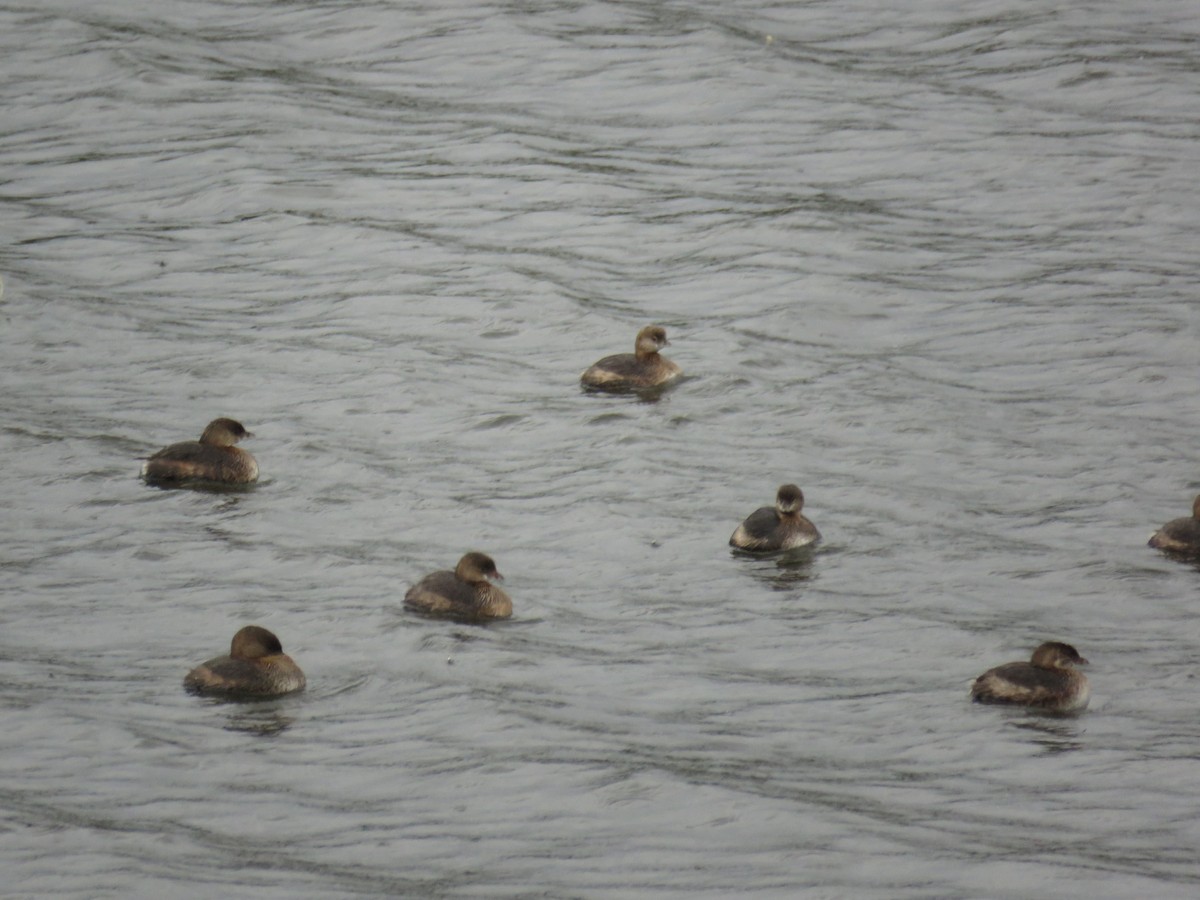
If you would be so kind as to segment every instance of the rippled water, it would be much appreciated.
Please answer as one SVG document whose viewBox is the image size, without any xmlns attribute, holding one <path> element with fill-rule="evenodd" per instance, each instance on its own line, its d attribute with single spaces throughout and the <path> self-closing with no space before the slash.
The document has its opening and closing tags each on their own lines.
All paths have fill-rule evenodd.
<svg viewBox="0 0 1200 900">
<path fill-rule="evenodd" d="M 5 897 L 313 896 L 1193 897 L 1200 891 L 1197 690 L 1200 572 L 1144 547 L 1153 528 L 1186 512 L 1200 487 L 1196 231 L 1200 216 L 1200 10 L 1191 2 L 1069 4 L 616 2 L 412 3 L 29 0 L 0 4 L 3 332 L 0 660 L 0 858 Z M 1049 638 L 1071 640 L 1091 661 L 1092 709 L 1058 720 L 969 705 L 969 679 Z M 310 679 L 306 694 L 261 704 L 220 704 L 185 695 L 180 679 L 250 621 L 274 629 Z M 246 422 L 264 478 L 245 492 L 159 491 L 137 480 L 138 459 L 220 415 Z M 475 547 L 495 555 L 517 609 L 511 622 L 477 627 L 417 618 L 399 606 L 408 584 Z M 666 325 L 688 379 L 657 402 L 582 394 L 577 373 L 652 321 Z M 825 543 L 791 563 L 732 557 L 728 534 L 786 480 L 801 484 Z"/>
</svg>

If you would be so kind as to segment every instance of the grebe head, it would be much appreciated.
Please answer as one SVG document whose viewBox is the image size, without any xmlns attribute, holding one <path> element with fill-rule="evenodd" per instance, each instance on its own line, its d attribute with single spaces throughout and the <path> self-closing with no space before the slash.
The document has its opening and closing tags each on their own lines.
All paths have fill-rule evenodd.
<svg viewBox="0 0 1200 900">
<path fill-rule="evenodd" d="M 1031 660 L 1032 664 L 1040 668 L 1059 668 L 1067 666 L 1088 664 L 1088 660 L 1082 657 L 1073 646 L 1062 642 L 1045 642 L 1034 651 Z"/>
<path fill-rule="evenodd" d="M 639 331 L 635 343 L 635 355 L 642 357 L 657 353 L 664 347 L 670 345 L 664 328 L 660 326 L 647 326 Z"/>
<path fill-rule="evenodd" d="M 231 643 L 230 656 L 235 659 L 241 659 L 252 660 L 283 653 L 283 649 L 280 641 L 272 632 L 259 626 L 252 625 L 243 627 L 234 636 Z"/>
<path fill-rule="evenodd" d="M 782 514 L 798 513 L 802 510 L 804 503 L 804 496 L 800 488 L 793 484 L 785 484 L 779 488 L 777 493 L 776 508 Z"/>
<path fill-rule="evenodd" d="M 239 421 L 228 418 L 218 418 L 209 423 L 200 437 L 200 443 L 205 444 L 226 447 L 231 446 L 243 439 L 252 436 Z"/>
<path fill-rule="evenodd" d="M 486 582 L 488 580 L 502 581 L 503 577 L 498 571 L 494 560 L 486 554 L 479 552 L 469 552 L 462 557 L 456 566 L 455 574 L 460 580 L 472 583 Z"/>
</svg>

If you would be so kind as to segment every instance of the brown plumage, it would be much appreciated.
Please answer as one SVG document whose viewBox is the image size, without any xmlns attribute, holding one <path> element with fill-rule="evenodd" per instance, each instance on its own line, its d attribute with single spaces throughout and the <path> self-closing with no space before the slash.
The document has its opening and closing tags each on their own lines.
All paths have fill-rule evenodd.
<svg viewBox="0 0 1200 900">
<path fill-rule="evenodd" d="M 1149 540 L 1149 546 L 1174 554 L 1189 556 L 1200 556 L 1200 494 L 1193 501 L 1192 516 L 1172 520 L 1163 525 Z"/>
<path fill-rule="evenodd" d="M 235 484 L 255 482 L 259 472 L 257 462 L 250 453 L 233 445 L 244 438 L 252 436 L 239 422 L 228 418 L 218 418 L 209 423 L 198 441 L 180 442 L 159 450 L 147 459 L 142 469 L 142 475 L 148 482 L 161 483 L 201 481 Z"/>
<path fill-rule="evenodd" d="M 792 549 L 812 544 L 820 539 L 820 534 L 811 521 L 801 514 L 804 503 L 804 496 L 800 488 L 793 484 L 785 484 L 778 489 L 775 507 L 760 507 L 740 524 L 728 541 L 731 546 L 749 552 L 769 552 Z"/>
<path fill-rule="evenodd" d="M 643 390 L 664 385 L 681 375 L 681 368 L 672 361 L 660 355 L 659 351 L 670 344 L 667 338 L 665 329 L 660 326 L 647 326 L 638 333 L 633 354 L 618 354 L 604 357 L 581 374 L 581 383 L 588 389 L 610 392 L 625 392 Z"/>
<path fill-rule="evenodd" d="M 502 589 L 489 583 L 488 579 L 503 580 L 491 556 L 478 552 L 469 552 L 460 559 L 454 571 L 444 570 L 425 576 L 405 594 L 405 606 L 425 613 L 463 619 L 508 618 L 512 613 L 512 601 Z"/>
<path fill-rule="evenodd" d="M 1073 646 L 1060 642 L 1046 642 L 1039 646 L 1032 655 L 1030 662 L 1013 662 L 988 670 L 975 680 L 971 689 L 971 698 L 976 702 L 1020 705 L 1049 711 L 1064 712 L 1081 710 L 1087 707 L 1090 697 L 1090 690 L 1086 677 L 1071 667 L 1088 663 Z"/>
<path fill-rule="evenodd" d="M 259 626 L 244 626 L 233 637 L 229 655 L 213 658 L 194 668 L 184 679 L 184 687 L 194 693 L 230 696 L 261 697 L 281 695 L 305 689 L 306 679 L 302 671 L 290 657 L 283 653 L 281 643 L 272 632 Z"/>
</svg>

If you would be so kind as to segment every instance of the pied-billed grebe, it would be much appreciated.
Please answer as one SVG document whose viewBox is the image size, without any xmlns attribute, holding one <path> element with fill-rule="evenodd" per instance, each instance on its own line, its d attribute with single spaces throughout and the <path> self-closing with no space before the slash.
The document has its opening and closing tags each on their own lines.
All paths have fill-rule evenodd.
<svg viewBox="0 0 1200 900">
<path fill-rule="evenodd" d="M 194 668 L 184 679 L 184 687 L 195 693 L 231 696 L 260 697 L 281 695 L 305 689 L 307 679 L 295 662 L 283 652 L 279 639 L 271 631 L 253 624 L 242 628 L 233 637 L 229 655 L 213 658 Z"/>
<path fill-rule="evenodd" d="M 989 670 L 975 680 L 971 689 L 971 698 L 976 702 L 1018 705 L 1056 712 L 1068 712 L 1085 709 L 1090 699 L 1090 689 L 1086 677 L 1071 667 L 1088 663 L 1073 646 L 1060 642 L 1046 642 L 1039 646 L 1032 655 L 1030 662 L 1012 662 Z"/>
<path fill-rule="evenodd" d="M 512 615 L 512 600 L 502 589 L 489 583 L 488 579 L 503 580 L 491 556 L 478 552 L 469 552 L 460 559 L 454 571 L 444 570 L 427 575 L 409 590 L 404 598 L 406 606 L 426 613 L 464 619 L 507 618 Z"/>
<path fill-rule="evenodd" d="M 804 496 L 800 488 L 793 484 L 785 484 L 778 489 L 775 507 L 761 507 L 745 519 L 732 535 L 729 542 L 731 546 L 749 552 L 768 552 L 792 549 L 812 544 L 820 539 L 820 534 L 811 521 L 801 514 L 804 503 Z"/>
<path fill-rule="evenodd" d="M 581 374 L 582 385 L 590 389 L 614 392 L 635 391 L 662 386 L 678 377 L 682 371 L 676 363 L 658 354 L 662 348 L 669 345 L 665 329 L 660 326 L 647 326 L 637 334 L 634 354 L 618 354 L 604 357 Z"/>
<path fill-rule="evenodd" d="M 1200 494 L 1193 501 L 1192 516 L 1172 520 L 1163 525 L 1149 540 L 1149 546 L 1172 553 L 1193 556 L 1200 556 Z"/>
<path fill-rule="evenodd" d="M 258 476 L 258 465 L 253 456 L 246 451 L 234 446 L 241 439 L 252 436 L 239 422 L 228 418 L 218 418 L 209 423 L 198 440 L 175 443 L 157 452 L 148 458 L 142 468 L 142 475 L 147 481 L 161 483 L 196 481 L 241 484 L 254 482 Z"/>
</svg>

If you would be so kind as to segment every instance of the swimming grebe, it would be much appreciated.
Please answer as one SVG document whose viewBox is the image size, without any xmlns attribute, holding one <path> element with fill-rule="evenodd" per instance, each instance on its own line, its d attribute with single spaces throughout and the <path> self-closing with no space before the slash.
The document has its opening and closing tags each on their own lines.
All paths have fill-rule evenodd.
<svg viewBox="0 0 1200 900">
<path fill-rule="evenodd" d="M 147 459 L 142 469 L 142 475 L 147 481 L 161 483 L 199 481 L 239 484 L 254 482 L 258 476 L 258 466 L 253 456 L 246 451 L 234 446 L 241 439 L 252 436 L 239 422 L 228 418 L 218 418 L 209 423 L 198 441 L 187 441 L 173 444 L 155 453 Z"/>
<path fill-rule="evenodd" d="M 1070 667 L 1088 663 L 1072 645 L 1060 642 L 1045 642 L 1034 651 L 1030 662 L 1012 662 L 989 670 L 975 680 L 971 689 L 971 698 L 976 702 L 1018 705 L 1058 712 L 1078 711 L 1087 707 L 1090 697 L 1090 690 L 1086 676 Z"/>
<path fill-rule="evenodd" d="M 229 655 L 213 658 L 194 668 L 184 679 L 184 687 L 195 693 L 232 696 L 261 697 L 281 695 L 305 689 L 306 679 L 302 671 L 290 657 L 284 654 L 279 640 L 272 632 L 259 626 L 252 625 L 241 628 L 233 637 Z"/>
<path fill-rule="evenodd" d="M 646 326 L 637 334 L 634 354 L 618 354 L 604 357 L 581 374 L 581 383 L 588 389 L 614 392 L 635 391 L 661 386 L 677 378 L 682 372 L 676 363 L 658 354 L 662 348 L 669 345 L 665 329 L 660 326 Z"/>
<path fill-rule="evenodd" d="M 469 552 L 460 559 L 454 571 L 444 570 L 427 575 L 408 591 L 405 597 L 406 606 L 426 613 L 466 619 L 493 618 L 509 618 L 512 613 L 512 602 L 509 596 L 497 586 L 488 583 L 488 579 L 503 580 L 491 556 L 478 552 Z"/>
<path fill-rule="evenodd" d="M 1175 519 L 1163 525 L 1149 540 L 1149 546 L 1169 552 L 1183 555 L 1200 556 L 1200 494 L 1193 501 L 1192 516 Z"/>
<path fill-rule="evenodd" d="M 811 521 L 801 514 L 804 503 L 804 494 L 795 484 L 785 484 L 778 489 L 775 507 L 762 507 L 750 515 L 735 531 L 729 541 L 731 546 L 749 552 L 767 552 L 797 548 L 814 543 L 820 539 L 820 534 Z"/>
</svg>

